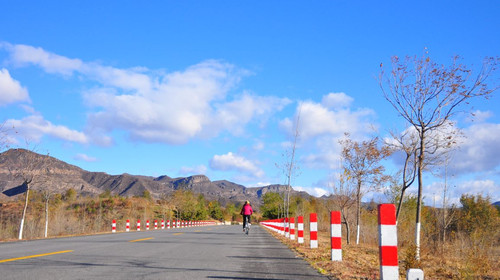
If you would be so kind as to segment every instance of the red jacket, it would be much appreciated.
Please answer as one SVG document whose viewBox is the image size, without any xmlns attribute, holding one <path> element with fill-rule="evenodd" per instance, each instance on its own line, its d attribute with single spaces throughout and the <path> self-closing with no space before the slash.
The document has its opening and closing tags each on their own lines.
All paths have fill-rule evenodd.
<svg viewBox="0 0 500 280">
<path fill-rule="evenodd" d="M 253 210 L 250 204 L 245 204 L 242 209 L 240 214 L 243 215 L 252 215 L 253 211 Z"/>
</svg>

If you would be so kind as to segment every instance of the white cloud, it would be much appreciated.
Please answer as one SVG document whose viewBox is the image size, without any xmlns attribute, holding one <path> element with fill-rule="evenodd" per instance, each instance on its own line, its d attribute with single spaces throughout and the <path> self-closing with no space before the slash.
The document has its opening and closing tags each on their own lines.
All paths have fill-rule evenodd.
<svg viewBox="0 0 500 280">
<path fill-rule="evenodd" d="M 327 95 L 323 96 L 321 104 L 326 107 L 334 109 L 337 108 L 346 108 L 350 106 L 354 100 L 353 98 L 349 96 L 342 92 L 340 93 L 330 93 Z"/>
<path fill-rule="evenodd" d="M 488 179 L 482 180 L 473 180 L 462 182 L 457 186 L 457 193 L 462 194 L 470 194 L 475 195 L 480 194 L 484 196 L 482 197 L 489 196 L 492 198 L 492 202 L 500 201 L 500 185 L 492 180 Z"/>
<path fill-rule="evenodd" d="M 500 168 L 500 149 L 497 148 L 500 146 L 500 124 L 494 123 L 472 122 L 469 126 L 458 131 L 456 128 L 457 124 L 449 122 L 451 124 L 442 126 L 440 130 L 430 132 L 428 136 L 428 146 L 432 144 L 434 140 L 438 139 L 442 143 L 446 143 L 449 136 L 453 136 L 452 140 L 456 141 L 456 148 L 450 153 L 451 157 L 448 168 L 448 173 L 457 176 L 461 176 L 473 173 L 491 173 Z M 393 158 L 395 163 L 401 166 L 405 157 L 400 153 L 394 153 Z M 417 139 L 415 127 L 410 127 L 405 132 L 408 140 L 411 137 Z M 478 112 L 476 114 L 481 120 L 485 120 L 491 115 L 487 112 Z M 444 149 L 439 149 L 433 152 L 434 156 L 443 156 Z M 390 138 L 386 138 L 385 142 L 398 146 L 395 140 Z M 444 166 L 435 166 L 432 171 L 442 173 L 442 170 L 437 170 L 437 168 L 443 169 Z"/>
<path fill-rule="evenodd" d="M 312 168 L 325 169 L 335 169 L 339 168 L 340 156 L 340 152 L 337 152 L 333 149 L 330 150 L 322 147 L 318 152 L 305 155 L 301 157 L 301 161 L 305 163 L 308 167 Z M 322 150 L 326 150 L 323 153 Z"/>
<path fill-rule="evenodd" d="M 369 119 L 375 115 L 374 111 L 370 109 L 361 109 L 354 111 L 350 110 L 350 108 L 343 108 L 336 110 L 324 106 L 318 103 L 308 101 L 300 104 L 297 109 L 298 113 L 300 110 L 300 121 L 299 126 L 300 138 L 305 140 L 320 136 L 326 135 L 340 137 L 347 131 L 353 135 L 358 134 L 366 134 L 370 128 L 370 124 Z M 281 127 L 290 133 L 293 131 L 293 121 L 287 118 L 281 122 Z"/>
<path fill-rule="evenodd" d="M 229 93 L 248 72 L 230 64 L 215 60 L 208 60 L 179 71 L 164 73 L 139 67 L 124 69 L 115 68 L 92 62 L 85 62 L 51 53 L 42 49 L 24 45 L 13 45 L 4 42 L 0 46 L 9 51 L 11 61 L 22 66 L 28 64 L 37 65 L 47 72 L 66 75 L 79 74 L 81 79 L 97 82 L 98 86 L 84 92 L 84 99 L 90 109 L 86 131 L 96 137 L 92 142 L 108 145 L 112 142 L 108 135 L 115 130 L 126 131 L 131 139 L 149 142 L 161 142 L 171 144 L 183 144 L 194 138 L 205 138 L 214 137 L 224 131 L 238 136 L 243 135 L 247 125 L 256 119 L 264 124 L 271 115 L 280 110 L 290 102 L 287 98 L 263 97 L 245 93 L 233 98 Z"/>
<path fill-rule="evenodd" d="M 120 94 L 116 88 L 107 88 L 95 89 L 86 93 L 85 98 L 88 105 L 100 108 L 98 112 L 90 114 L 89 123 L 91 127 L 102 127 L 105 132 L 117 129 L 129 131 L 131 138 L 151 142 L 162 142 L 172 144 L 182 144 L 196 137 L 206 138 L 216 136 L 222 131 L 227 131 L 235 135 L 242 135 L 246 125 L 254 119 L 264 119 L 287 104 L 288 100 L 271 97 L 261 97 L 244 94 L 232 101 L 226 101 L 228 92 L 240 79 L 244 72 L 235 70 L 234 66 L 211 60 L 190 67 L 182 72 L 176 72 L 165 75 L 151 90 L 145 90 L 148 86 L 145 79 L 142 87 L 138 81 L 137 91 L 129 94 Z"/>
<path fill-rule="evenodd" d="M 322 103 L 318 103 L 310 101 L 303 102 L 297 106 L 296 112 L 296 116 L 300 113 L 299 127 L 298 125 L 299 135 L 298 144 L 302 150 L 311 150 L 313 151 L 301 156 L 301 161 L 309 167 L 320 168 L 337 168 L 340 151 L 338 140 L 342 138 L 346 132 L 350 133 L 353 139 L 361 139 L 374 131 L 372 120 L 375 115 L 374 110 L 361 108 L 354 110 L 348 107 L 354 99 L 343 93 L 331 93 L 324 96 Z M 287 118 L 280 121 L 280 126 L 289 136 L 293 135 L 295 123 L 291 119 Z"/>
<path fill-rule="evenodd" d="M 493 112 L 489 111 L 485 111 L 477 110 L 472 113 L 472 117 L 467 121 L 472 122 L 483 122 L 490 118 L 494 115 Z"/>
<path fill-rule="evenodd" d="M 328 195 L 329 192 L 326 190 L 322 188 L 318 187 L 306 187 L 294 186 L 293 189 L 297 191 L 302 191 L 306 192 L 311 195 L 316 197 L 320 197 L 324 195 Z"/>
<path fill-rule="evenodd" d="M 15 128 L 17 132 L 24 137 L 30 140 L 39 141 L 44 135 L 48 135 L 55 138 L 78 143 L 86 144 L 89 140 L 85 134 L 81 132 L 67 128 L 67 126 L 55 125 L 50 122 L 46 120 L 40 115 L 31 115 L 20 120 L 16 120 L 12 119 L 6 121 L 7 125 Z"/>
<path fill-rule="evenodd" d="M 181 167 L 181 168 L 178 173 L 181 175 L 202 175 L 206 174 L 207 170 L 207 167 L 204 165 L 197 165 L 199 166 L 191 167 L 187 167 L 185 166 Z"/>
<path fill-rule="evenodd" d="M 6 69 L 0 69 L 0 106 L 6 105 L 12 103 L 23 101 L 29 102 L 30 100 L 27 89 L 21 86 L 19 82 L 11 77 L 9 71 Z"/>
<path fill-rule="evenodd" d="M 134 93 L 140 93 L 145 95 L 151 92 L 158 84 L 154 77 L 151 77 L 147 74 L 149 70 L 146 68 L 137 67 L 129 69 L 121 69 L 102 65 L 95 63 L 84 63 L 78 72 L 88 77 L 89 79 L 97 81 L 106 87 L 112 87 Z"/>
<path fill-rule="evenodd" d="M 88 103 L 95 106 L 99 106 L 99 111 L 90 115 L 89 120 L 90 126 L 99 126 L 108 131 L 115 129 L 121 129 L 129 132 L 133 139 L 155 142 L 165 142 L 171 144 L 182 144 L 194 137 L 201 136 L 205 127 L 210 124 L 214 116 L 211 106 L 211 102 L 224 97 L 235 79 L 230 72 L 231 66 L 212 61 L 190 67 L 186 71 L 169 74 L 163 80 L 154 90 L 127 94 L 120 94 L 114 88 L 99 89 L 87 93 L 85 97 Z"/>
<path fill-rule="evenodd" d="M 211 159 L 210 163 L 210 167 L 215 170 L 230 171 L 238 171 L 255 177 L 260 178 L 264 176 L 264 172 L 253 162 L 241 156 L 236 155 L 231 152 L 223 155 L 216 155 Z"/>
<path fill-rule="evenodd" d="M 484 197 L 488 196 L 491 198 L 491 202 L 500 201 L 500 186 L 495 181 L 488 179 L 482 180 L 470 180 L 462 181 L 456 184 L 448 182 L 446 197 L 448 207 L 454 204 L 460 207 L 460 197 L 465 194 L 474 195 L 481 195 Z M 424 194 L 427 205 L 439 207 L 443 207 L 444 187 L 444 182 L 434 182 L 424 187 Z"/>
<path fill-rule="evenodd" d="M 152 86 L 152 82 L 149 77 L 141 72 L 147 71 L 147 69 L 141 68 L 125 69 L 121 69 L 105 66 L 95 63 L 86 63 L 78 59 L 72 59 L 49 52 L 41 48 L 25 45 L 15 45 L 4 43 L 0 45 L 10 52 L 11 56 L 10 58 L 13 63 L 21 66 L 27 64 L 32 64 L 40 67 L 48 73 L 55 73 L 67 76 L 74 74 L 76 72 L 86 76 L 103 84 L 103 85 L 116 87 L 127 90 L 137 90 L 146 91 L 150 90 Z"/>
<path fill-rule="evenodd" d="M 93 157 L 91 157 L 85 154 L 80 153 L 74 156 L 75 161 L 76 160 L 89 162 L 93 162 L 97 161 L 97 158 Z"/>
<path fill-rule="evenodd" d="M 245 93 L 237 98 L 236 100 L 216 105 L 215 108 L 216 110 L 211 129 L 208 131 L 215 131 L 226 130 L 235 135 L 240 135 L 244 133 L 245 125 L 254 119 L 259 119 L 263 122 L 267 121 L 268 117 L 277 111 L 281 111 L 291 101 L 285 98 L 269 97 L 255 96 Z"/>
<path fill-rule="evenodd" d="M 463 133 L 465 137 L 464 141 L 459 145 L 459 149 L 456 151 L 451 164 L 451 172 L 463 174 L 473 172 L 484 172 L 494 170 L 500 166 L 500 138 L 500 124 L 488 123 L 479 123 L 464 129 Z"/>
<path fill-rule="evenodd" d="M 254 188 L 268 186 L 273 184 L 275 183 L 267 182 L 255 182 L 257 183 L 253 183 L 246 185 L 246 186 L 250 188 Z"/>
<path fill-rule="evenodd" d="M 14 63 L 19 65 L 30 64 L 38 65 L 39 66 L 49 73 L 57 73 L 65 75 L 71 75 L 75 71 L 80 69 L 83 64 L 81 60 L 77 59 L 72 59 L 48 52 L 40 48 L 24 45 L 15 45 L 4 43 L 0 45 L 2 46 L 11 53 L 11 59 Z"/>
</svg>

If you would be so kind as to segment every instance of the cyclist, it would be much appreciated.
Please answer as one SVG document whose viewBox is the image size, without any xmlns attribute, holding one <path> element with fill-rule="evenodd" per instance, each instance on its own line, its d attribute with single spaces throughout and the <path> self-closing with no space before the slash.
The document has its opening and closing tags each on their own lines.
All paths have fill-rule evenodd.
<svg viewBox="0 0 500 280">
<path fill-rule="evenodd" d="M 243 215 L 243 232 L 245 231 L 245 227 L 247 222 L 250 223 L 250 218 L 253 212 L 253 210 L 251 206 L 249 201 L 247 200 L 243 206 L 240 212 L 241 215 Z"/>
</svg>

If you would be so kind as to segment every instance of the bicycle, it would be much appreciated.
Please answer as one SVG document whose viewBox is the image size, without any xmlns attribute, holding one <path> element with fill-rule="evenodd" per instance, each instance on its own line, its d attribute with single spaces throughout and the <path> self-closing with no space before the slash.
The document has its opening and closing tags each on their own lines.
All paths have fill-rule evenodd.
<svg viewBox="0 0 500 280">
<path fill-rule="evenodd" d="M 245 217 L 246 221 L 244 229 L 245 234 L 248 235 L 250 230 L 250 224 L 251 226 L 249 219 L 250 221 L 249 217 Z"/>
</svg>

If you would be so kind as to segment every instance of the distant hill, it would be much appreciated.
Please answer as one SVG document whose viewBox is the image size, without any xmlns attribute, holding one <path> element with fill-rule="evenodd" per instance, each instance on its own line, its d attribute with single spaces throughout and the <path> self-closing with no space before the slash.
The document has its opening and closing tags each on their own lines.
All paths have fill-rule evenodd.
<svg viewBox="0 0 500 280">
<path fill-rule="evenodd" d="M 498 202 L 494 202 L 493 205 L 497 207 L 500 207 L 500 201 L 496 201 Z"/>
<path fill-rule="evenodd" d="M 109 190 L 113 194 L 117 194 L 121 196 L 140 196 L 146 191 L 150 192 L 153 197 L 158 198 L 171 193 L 178 189 L 189 190 L 195 193 L 203 194 L 208 200 L 218 200 L 223 206 L 230 202 L 236 203 L 248 200 L 257 207 L 261 205 L 263 195 L 267 192 L 281 192 L 287 188 L 283 185 L 272 185 L 254 188 L 249 188 L 226 180 L 212 181 L 205 175 L 195 175 L 187 177 L 173 178 L 165 175 L 158 177 L 154 177 L 128 174 L 112 175 L 102 172 L 90 172 L 52 157 L 35 153 L 24 149 L 11 149 L 0 154 L 0 200 L 8 197 L 1 192 L 23 184 L 22 173 L 36 174 L 31 185 L 33 189 L 46 189 L 56 193 L 62 193 L 71 188 L 76 190 L 78 194 L 94 196 Z M 291 190 L 295 194 L 304 197 L 309 197 L 308 193 Z"/>
</svg>

